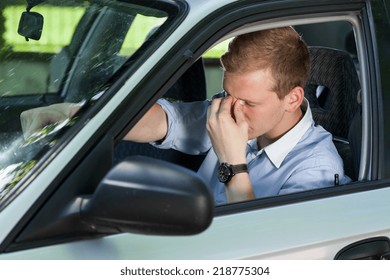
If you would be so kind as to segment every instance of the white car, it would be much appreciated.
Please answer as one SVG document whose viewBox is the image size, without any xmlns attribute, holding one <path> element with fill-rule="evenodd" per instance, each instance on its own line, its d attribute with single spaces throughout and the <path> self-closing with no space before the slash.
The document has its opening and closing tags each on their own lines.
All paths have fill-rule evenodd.
<svg viewBox="0 0 390 280">
<path fill-rule="evenodd" d="M 388 13 L 390 1 L 362 0 L 286 1 L 210 0 L 100 0 L 80 1 L 74 0 L 24 1 L 4 0 L 0 12 L 0 50 L 0 259 L 386 259 L 390 257 L 390 163 L 390 113 L 386 105 L 390 100 L 390 19 Z M 282 26 L 294 26 L 310 47 L 313 68 L 304 93 L 311 103 L 315 121 L 330 131 L 345 165 L 345 171 L 354 181 L 348 184 L 285 195 L 266 197 L 238 203 L 215 206 L 209 190 L 195 172 L 203 158 L 168 150 L 158 150 L 148 145 L 121 141 L 123 136 L 159 98 L 164 97 L 187 101 L 204 100 L 220 90 L 221 74 L 218 57 L 225 50 L 228 40 L 239 34 Z M 28 109 L 63 102 L 77 102 L 83 105 L 82 110 L 65 122 L 51 124 L 25 141 L 20 123 L 20 113 Z M 323 94 L 316 96 L 319 87 L 324 89 Z"/>
</svg>

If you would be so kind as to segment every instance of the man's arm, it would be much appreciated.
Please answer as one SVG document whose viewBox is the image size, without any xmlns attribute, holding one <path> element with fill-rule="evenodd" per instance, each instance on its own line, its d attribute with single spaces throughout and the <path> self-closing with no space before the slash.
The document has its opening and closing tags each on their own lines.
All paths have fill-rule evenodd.
<svg viewBox="0 0 390 280">
<path fill-rule="evenodd" d="M 144 143 L 147 142 L 152 142 L 159 141 L 165 138 L 168 130 L 168 125 L 167 116 L 165 112 L 159 104 L 154 104 L 149 110 L 138 122 L 127 134 L 123 139 L 125 140 Z"/>
<path fill-rule="evenodd" d="M 232 177 L 230 181 L 225 184 L 226 195 L 228 204 L 229 203 L 243 201 L 251 200 L 255 199 L 255 195 L 253 190 L 253 186 L 250 179 L 249 174 L 245 172 L 241 173 L 239 173 Z"/>
<path fill-rule="evenodd" d="M 21 113 L 21 125 L 25 139 L 49 124 L 63 121 L 74 116 L 81 107 L 81 104 L 69 103 L 59 103 L 48 106 L 36 108 L 25 111 Z M 158 141 L 164 138 L 167 132 L 168 127 L 167 122 L 167 117 L 165 112 L 159 104 L 154 104 L 151 108 L 133 128 L 128 133 L 124 138 L 124 140 L 139 142 L 147 142 Z"/>
</svg>

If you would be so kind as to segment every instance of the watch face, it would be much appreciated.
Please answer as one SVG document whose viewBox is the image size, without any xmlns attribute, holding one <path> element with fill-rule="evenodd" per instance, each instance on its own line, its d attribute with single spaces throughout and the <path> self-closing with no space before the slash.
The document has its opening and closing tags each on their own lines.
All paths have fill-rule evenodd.
<svg viewBox="0 0 390 280">
<path fill-rule="evenodd" d="M 219 166 L 218 171 L 218 178 L 220 182 L 225 183 L 229 181 L 232 176 L 232 171 L 229 165 L 225 163 L 223 163 Z"/>
</svg>

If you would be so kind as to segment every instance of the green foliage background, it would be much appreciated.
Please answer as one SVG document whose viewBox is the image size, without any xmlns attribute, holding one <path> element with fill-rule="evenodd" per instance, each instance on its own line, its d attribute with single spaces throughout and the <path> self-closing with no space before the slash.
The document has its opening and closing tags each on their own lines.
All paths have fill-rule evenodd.
<svg viewBox="0 0 390 280">
<path fill-rule="evenodd" d="M 21 36 L 16 31 L 20 15 L 25 9 L 25 5 L 18 4 L 5 6 L 0 0 L 0 58 L 11 51 L 18 52 L 56 53 L 65 45 L 69 43 L 77 23 L 86 9 L 80 7 L 79 9 L 62 7 L 60 8 L 53 6 L 37 6 L 33 10 L 40 13 L 45 17 L 45 22 L 42 36 L 39 41 L 35 41 L 31 40 L 28 42 Z M 144 34 L 145 30 L 150 30 L 149 26 L 156 24 L 155 20 L 143 16 L 143 19 L 138 21 L 133 29 L 131 36 L 133 40 L 125 43 L 130 49 L 125 52 L 131 52 L 136 49 L 141 45 L 145 38 Z M 204 57 L 209 58 L 217 58 L 226 50 L 227 42 L 224 42 L 216 46 L 205 54 Z"/>
<path fill-rule="evenodd" d="M 5 8 L 3 4 L 0 3 L 0 57 L 2 56 L 5 51 L 5 45 L 6 45 L 4 37 L 3 37 L 5 33 L 5 19 L 4 12 Z"/>
</svg>

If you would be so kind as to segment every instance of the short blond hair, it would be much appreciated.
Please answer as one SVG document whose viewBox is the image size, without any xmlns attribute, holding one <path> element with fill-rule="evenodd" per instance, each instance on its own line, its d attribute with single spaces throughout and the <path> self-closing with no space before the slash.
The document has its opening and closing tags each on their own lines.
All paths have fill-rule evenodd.
<svg viewBox="0 0 390 280">
<path fill-rule="evenodd" d="M 221 63 L 224 70 L 229 73 L 244 73 L 253 71 L 270 69 L 275 82 L 273 91 L 275 91 L 280 99 L 284 98 L 292 88 L 297 86 L 304 87 L 309 74 L 310 64 L 309 52 L 307 46 L 298 33 L 291 27 L 283 27 L 249 33 L 237 36 L 229 44 L 228 50 L 221 58 Z"/>
</svg>

